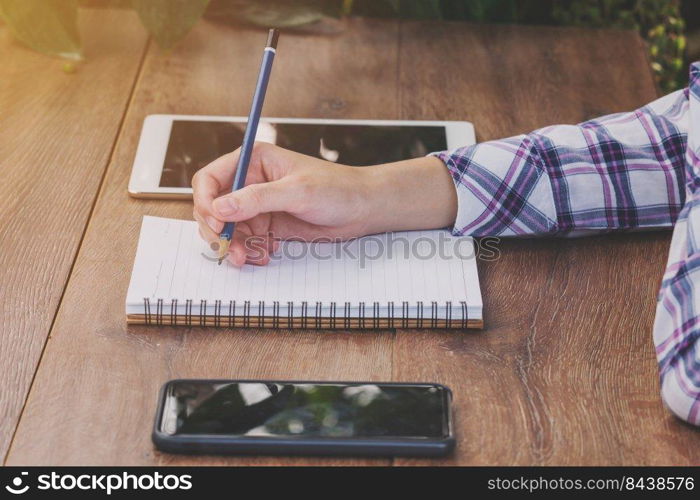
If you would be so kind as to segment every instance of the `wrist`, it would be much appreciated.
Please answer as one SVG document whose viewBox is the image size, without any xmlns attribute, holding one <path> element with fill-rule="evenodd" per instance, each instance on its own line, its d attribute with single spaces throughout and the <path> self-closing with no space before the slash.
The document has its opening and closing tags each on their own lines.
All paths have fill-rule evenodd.
<svg viewBox="0 0 700 500">
<path fill-rule="evenodd" d="M 367 201 L 371 218 L 371 232 L 380 232 L 404 230 L 433 229 L 453 226 L 457 211 L 457 196 L 455 187 L 449 171 L 441 160 L 432 156 L 374 166 L 366 167 L 367 189 Z"/>
</svg>

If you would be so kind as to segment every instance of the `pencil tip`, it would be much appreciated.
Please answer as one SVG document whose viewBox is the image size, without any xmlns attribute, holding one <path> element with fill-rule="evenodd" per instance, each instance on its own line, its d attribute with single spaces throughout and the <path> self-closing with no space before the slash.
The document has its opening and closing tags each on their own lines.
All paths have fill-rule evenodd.
<svg viewBox="0 0 700 500">
<path fill-rule="evenodd" d="M 230 240 L 226 238 L 222 238 L 219 242 L 219 246 L 218 265 L 221 265 L 222 263 L 225 259 L 227 255 L 230 242 Z"/>
</svg>

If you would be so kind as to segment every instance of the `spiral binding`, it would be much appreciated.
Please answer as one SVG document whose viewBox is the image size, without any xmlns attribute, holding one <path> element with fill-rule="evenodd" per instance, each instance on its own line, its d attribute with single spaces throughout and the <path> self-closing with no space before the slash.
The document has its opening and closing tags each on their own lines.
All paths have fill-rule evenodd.
<svg viewBox="0 0 700 500">
<path fill-rule="evenodd" d="M 244 301 L 241 314 L 239 304 L 232 300 L 225 303 L 220 300 L 214 301 L 214 314 L 208 314 L 208 300 L 200 300 L 198 306 L 194 306 L 193 300 L 186 300 L 183 314 L 178 314 L 178 299 L 170 300 L 170 311 L 166 313 L 164 299 L 157 299 L 153 307 L 149 298 L 143 298 L 143 319 L 145 324 L 194 326 L 195 321 L 200 327 L 213 323 L 216 327 L 254 326 L 260 328 L 287 328 L 291 326 L 299 326 L 303 328 L 352 328 L 355 321 L 360 329 L 395 328 L 467 328 L 469 324 L 468 307 L 464 300 L 456 304 L 449 300 L 443 304 L 433 301 L 428 306 L 421 301 L 412 304 L 407 301 L 401 301 L 400 306 L 392 301 L 385 304 L 375 301 L 369 305 L 363 301 L 353 304 L 349 302 L 314 302 L 309 308 L 309 302 L 305 301 L 297 303 L 290 301 L 283 305 L 278 301 L 272 302 L 272 315 L 265 315 L 267 308 L 265 301 L 259 301 L 252 307 L 250 301 Z M 408 316 L 412 309 L 416 312 L 413 317 Z M 339 305 L 343 313 L 339 318 L 338 314 Z M 295 315 L 295 311 L 300 311 L 300 315 Z M 352 311 L 357 311 L 357 315 L 352 315 Z"/>
</svg>

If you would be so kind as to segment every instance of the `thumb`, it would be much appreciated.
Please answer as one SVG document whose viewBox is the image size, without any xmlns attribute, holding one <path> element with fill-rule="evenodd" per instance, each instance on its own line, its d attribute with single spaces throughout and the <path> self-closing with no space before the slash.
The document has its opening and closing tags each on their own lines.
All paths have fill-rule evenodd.
<svg viewBox="0 0 700 500">
<path fill-rule="evenodd" d="M 291 183 L 283 179 L 264 183 L 251 184 L 239 190 L 213 200 L 213 208 L 220 220 L 235 222 L 251 219 L 261 213 L 288 211 L 295 211 L 296 206 L 301 204 L 297 191 Z"/>
</svg>

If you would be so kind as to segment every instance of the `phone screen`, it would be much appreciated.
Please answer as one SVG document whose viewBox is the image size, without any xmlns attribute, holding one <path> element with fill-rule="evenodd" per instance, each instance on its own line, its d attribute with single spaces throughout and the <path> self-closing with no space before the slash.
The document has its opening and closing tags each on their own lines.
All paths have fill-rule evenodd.
<svg viewBox="0 0 700 500">
<path fill-rule="evenodd" d="M 322 383 L 318 384 L 274 382 L 173 381 L 165 389 L 162 415 L 159 426 L 162 433 L 169 435 L 225 435 L 229 436 L 339 438 L 444 438 L 449 436 L 449 391 L 441 385 L 391 385 Z"/>
<path fill-rule="evenodd" d="M 414 126 L 281 123 L 261 122 L 255 139 L 272 143 L 297 152 L 331 161 L 354 166 L 364 166 L 403 160 L 427 155 L 431 152 L 445 150 L 447 146 L 445 126 Z M 173 120 L 159 185 L 163 187 L 190 187 L 192 177 L 195 172 L 220 156 L 232 151 L 242 143 L 246 122 Z"/>
</svg>

